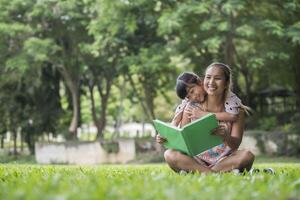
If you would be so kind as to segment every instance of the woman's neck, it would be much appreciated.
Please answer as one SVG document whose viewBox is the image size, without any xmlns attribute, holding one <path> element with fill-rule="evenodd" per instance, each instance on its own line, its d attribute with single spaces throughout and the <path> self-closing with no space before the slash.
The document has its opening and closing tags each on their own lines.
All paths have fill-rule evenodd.
<svg viewBox="0 0 300 200">
<path fill-rule="evenodd" d="M 224 110 L 224 104 L 222 96 L 208 96 L 207 101 L 207 111 L 212 112 L 220 112 Z"/>
</svg>

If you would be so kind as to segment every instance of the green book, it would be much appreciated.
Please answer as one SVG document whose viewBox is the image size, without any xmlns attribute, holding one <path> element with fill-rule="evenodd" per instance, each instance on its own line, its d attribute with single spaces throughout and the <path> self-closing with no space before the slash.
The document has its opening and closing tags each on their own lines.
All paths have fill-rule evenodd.
<svg viewBox="0 0 300 200">
<path fill-rule="evenodd" d="M 213 129 L 217 128 L 218 125 L 215 114 L 208 114 L 188 124 L 181 128 L 178 128 L 168 123 L 158 120 L 153 120 L 155 128 L 159 134 L 168 140 L 163 145 L 167 148 L 174 149 L 182 152 L 190 156 L 195 156 L 209 149 L 222 143 L 222 138 L 219 136 L 212 135 L 211 132 Z"/>
</svg>

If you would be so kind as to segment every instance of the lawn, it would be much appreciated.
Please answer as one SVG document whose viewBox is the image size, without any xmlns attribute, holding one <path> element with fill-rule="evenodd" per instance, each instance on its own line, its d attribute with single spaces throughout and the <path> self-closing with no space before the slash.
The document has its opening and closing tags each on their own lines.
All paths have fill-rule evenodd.
<svg viewBox="0 0 300 200">
<path fill-rule="evenodd" d="M 272 175 L 262 173 L 254 175 L 235 175 L 231 173 L 221 174 L 202 175 L 198 174 L 184 176 L 173 173 L 165 164 L 149 165 L 116 165 L 94 166 L 51 166 L 4 164 L 0 165 L 0 199 L 44 199 L 55 199 L 59 200 L 70 199 L 120 199 L 124 200 L 143 199 L 177 199 L 181 200 L 192 199 L 265 199 L 299 199 L 300 195 L 300 163 L 268 163 L 264 164 L 260 163 L 254 166 L 260 168 L 269 167 L 273 167 L 277 173 Z"/>
</svg>

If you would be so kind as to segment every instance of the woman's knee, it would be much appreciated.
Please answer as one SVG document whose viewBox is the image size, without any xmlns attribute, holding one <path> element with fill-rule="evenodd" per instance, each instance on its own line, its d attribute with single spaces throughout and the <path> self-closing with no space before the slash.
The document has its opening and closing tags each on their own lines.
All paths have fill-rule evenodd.
<svg viewBox="0 0 300 200">
<path fill-rule="evenodd" d="M 254 161 L 255 157 L 253 153 L 251 151 L 247 150 L 242 150 L 241 153 L 241 158 L 240 160 L 242 165 L 252 165 L 252 164 Z"/>
<path fill-rule="evenodd" d="M 178 152 L 171 149 L 167 149 L 164 153 L 164 157 L 167 163 L 171 164 L 175 164 L 177 162 L 178 156 Z"/>
</svg>

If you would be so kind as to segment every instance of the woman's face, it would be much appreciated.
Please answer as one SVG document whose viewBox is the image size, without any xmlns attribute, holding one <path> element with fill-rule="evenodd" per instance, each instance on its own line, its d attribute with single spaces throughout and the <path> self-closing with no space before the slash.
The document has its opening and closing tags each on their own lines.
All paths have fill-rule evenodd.
<svg viewBox="0 0 300 200">
<path fill-rule="evenodd" d="M 223 95 L 225 90 L 227 86 L 224 73 L 222 69 L 218 67 L 214 66 L 212 66 L 206 70 L 204 81 L 204 88 L 208 95 L 214 95 L 218 96 L 219 95 Z"/>
</svg>

